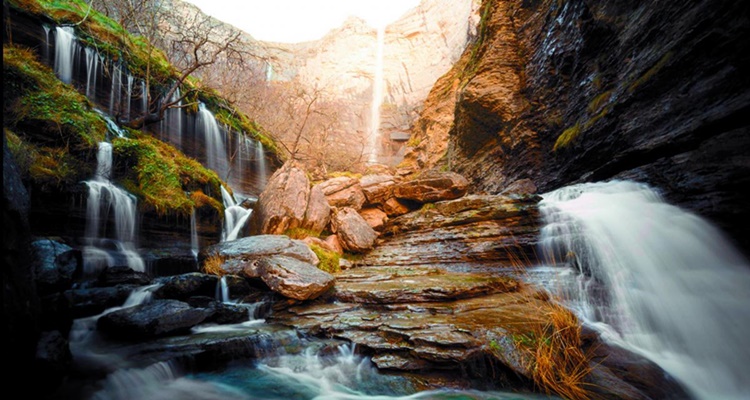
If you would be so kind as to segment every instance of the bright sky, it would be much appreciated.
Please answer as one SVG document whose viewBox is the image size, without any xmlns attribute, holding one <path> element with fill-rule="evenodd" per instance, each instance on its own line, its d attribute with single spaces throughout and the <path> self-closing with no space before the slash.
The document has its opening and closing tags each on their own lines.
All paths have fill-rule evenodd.
<svg viewBox="0 0 750 400">
<path fill-rule="evenodd" d="M 332 29 L 338 27 L 350 15 L 361 17 L 374 27 L 381 24 L 388 24 L 396 20 L 408 10 L 419 4 L 419 0 L 217 0 L 184 0 L 198 6 L 203 12 L 223 21 L 231 24 L 249 33 L 258 40 L 292 43 L 319 39 Z"/>
</svg>

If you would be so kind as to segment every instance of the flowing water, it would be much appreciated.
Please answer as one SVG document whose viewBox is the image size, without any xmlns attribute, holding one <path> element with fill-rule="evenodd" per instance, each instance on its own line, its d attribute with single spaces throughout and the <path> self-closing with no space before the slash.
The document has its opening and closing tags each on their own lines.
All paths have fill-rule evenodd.
<svg viewBox="0 0 750 400">
<path fill-rule="evenodd" d="M 193 254 L 195 259 L 197 260 L 200 249 L 199 245 L 199 241 L 197 229 L 197 224 L 196 219 L 195 208 L 191 208 L 191 218 L 190 222 L 191 230 L 191 251 Z"/>
<path fill-rule="evenodd" d="M 211 169 L 217 172 L 221 179 L 226 179 L 228 170 L 227 163 L 226 147 L 224 139 L 224 135 L 214 116 L 203 103 L 200 102 L 198 116 L 196 122 L 196 134 L 204 134 L 205 147 L 206 166 Z"/>
<path fill-rule="evenodd" d="M 370 127 L 369 146 L 368 150 L 369 154 L 368 163 L 375 163 L 378 161 L 380 142 L 380 110 L 383 100 L 384 72 L 383 67 L 385 32 L 385 25 L 380 25 L 377 29 L 376 56 L 375 71 L 373 85 L 373 96 L 371 104 Z"/>
<path fill-rule="evenodd" d="M 55 50 L 54 71 L 60 80 L 68 84 L 72 83 L 74 66 L 74 62 L 78 48 L 77 42 L 73 27 L 65 26 L 66 27 L 57 26 L 55 32 Z"/>
<path fill-rule="evenodd" d="M 97 167 L 94 179 L 85 182 L 89 189 L 87 204 L 85 236 L 87 245 L 84 249 L 84 272 L 89 275 L 106 267 L 116 265 L 126 265 L 137 271 L 144 271 L 146 265 L 135 248 L 136 234 L 136 199 L 126 191 L 114 185 L 110 181 L 112 166 L 112 144 L 101 141 L 97 155 Z M 112 232 L 112 219 L 114 223 L 114 232 Z"/>
<path fill-rule="evenodd" d="M 697 399 L 746 399 L 750 391 L 750 348 L 746 341 L 750 328 L 750 264 L 725 238 L 721 232 L 701 218 L 664 202 L 655 190 L 645 185 L 632 182 L 615 182 L 575 185 L 546 194 L 540 205 L 545 224 L 541 234 L 545 253 L 551 264 L 565 264 L 554 280 L 562 284 L 562 293 L 583 318 L 601 331 L 604 339 L 647 356 L 682 382 Z"/>
<path fill-rule="evenodd" d="M 238 205 L 230 193 L 222 186 L 221 189 L 224 207 L 225 207 L 225 223 L 222 235 L 222 241 L 229 241 L 237 239 L 240 235 L 241 231 L 253 211 Z"/>
<path fill-rule="evenodd" d="M 262 189 L 265 187 L 267 179 L 267 169 L 266 164 L 265 153 L 262 142 L 256 140 L 255 156 L 257 168 L 257 172 L 256 173 L 259 178 L 259 188 Z"/>
</svg>

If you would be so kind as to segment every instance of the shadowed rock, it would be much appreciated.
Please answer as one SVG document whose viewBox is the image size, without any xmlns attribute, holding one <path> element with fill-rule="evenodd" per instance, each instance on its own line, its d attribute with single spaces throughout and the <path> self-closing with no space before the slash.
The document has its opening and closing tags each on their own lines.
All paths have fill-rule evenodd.
<svg viewBox="0 0 750 400">
<path fill-rule="evenodd" d="M 144 339 L 184 332 L 205 320 L 210 314 L 209 310 L 193 308 L 186 303 L 175 300 L 156 300 L 152 302 L 112 312 L 100 317 L 97 323 L 98 329 L 111 336 L 126 339 Z"/>
<path fill-rule="evenodd" d="M 218 279 L 217 276 L 200 273 L 190 273 L 157 279 L 156 282 L 163 285 L 153 292 L 155 298 L 184 300 L 193 296 L 214 296 Z"/>
</svg>

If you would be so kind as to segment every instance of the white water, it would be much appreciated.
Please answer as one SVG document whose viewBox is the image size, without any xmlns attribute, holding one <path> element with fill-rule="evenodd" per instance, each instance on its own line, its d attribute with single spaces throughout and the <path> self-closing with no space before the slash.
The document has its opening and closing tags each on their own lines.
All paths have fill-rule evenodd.
<svg viewBox="0 0 750 400">
<path fill-rule="evenodd" d="M 111 266 L 119 259 L 132 269 L 138 271 L 144 271 L 145 267 L 143 260 L 135 249 L 136 217 L 136 199 L 126 191 L 114 185 L 110 181 L 112 166 L 112 145 L 103 141 L 99 146 L 97 157 L 97 167 L 94 179 L 85 182 L 89 189 L 87 204 L 85 235 L 88 245 L 84 250 L 84 272 L 88 274 L 94 273 L 104 267 Z M 110 218 L 110 211 L 113 215 L 115 231 L 113 235 L 106 232 Z"/>
<path fill-rule="evenodd" d="M 124 117 L 126 120 L 130 120 L 131 116 L 131 107 L 132 91 L 133 87 L 134 77 L 128 73 L 127 76 L 126 102 L 126 107 Z"/>
<path fill-rule="evenodd" d="M 252 210 L 246 209 L 238 205 L 230 193 L 222 186 L 221 189 L 224 207 L 225 207 L 225 222 L 222 234 L 222 241 L 228 241 L 235 240 L 239 237 L 241 229 L 242 229 L 252 213 Z"/>
<path fill-rule="evenodd" d="M 260 185 L 259 189 L 261 190 L 266 186 L 267 172 L 266 161 L 265 157 L 264 148 L 262 142 L 258 141 L 256 143 L 256 154 L 255 154 L 257 166 L 258 181 Z"/>
<path fill-rule="evenodd" d="M 221 179 L 226 179 L 227 167 L 226 147 L 223 134 L 213 114 L 207 109 L 203 103 L 200 102 L 198 116 L 196 122 L 196 134 L 203 134 L 205 139 L 206 163 L 207 167 L 217 172 Z"/>
<path fill-rule="evenodd" d="M 112 69 L 110 95 L 109 114 L 114 116 L 121 111 L 121 103 L 122 81 L 122 71 L 117 65 L 113 65 Z"/>
<path fill-rule="evenodd" d="M 65 83 L 71 84 L 72 80 L 75 56 L 78 48 L 73 27 L 62 27 L 58 26 L 56 29 L 55 58 L 54 65 L 54 70 L 59 79 Z"/>
<path fill-rule="evenodd" d="M 580 274 L 568 294 L 574 296 L 570 301 L 581 315 L 601 331 L 606 339 L 642 354 L 654 361 L 684 384 L 695 397 L 702 399 L 746 399 L 750 391 L 750 348 L 747 344 L 747 335 L 750 331 L 750 264 L 729 243 L 719 231 L 703 219 L 664 202 L 656 191 L 643 184 L 617 181 L 571 186 L 546 194 L 540 206 L 546 224 L 541 233 L 547 256 L 554 262 L 566 261 L 588 273 Z"/>
<path fill-rule="evenodd" d="M 49 50 L 50 44 L 49 36 L 50 32 L 50 28 L 47 24 L 43 24 L 43 28 L 45 32 L 45 44 L 43 53 L 44 59 L 45 62 L 49 64 L 50 62 Z"/>
<path fill-rule="evenodd" d="M 377 28 L 377 41 L 375 71 L 373 86 L 373 98 L 371 104 L 371 110 L 369 144 L 368 152 L 369 152 L 368 163 L 375 163 L 378 161 L 380 142 L 380 134 L 379 130 L 380 124 L 380 110 L 383 100 L 383 89 L 384 83 L 383 60 L 385 33 L 385 25 L 382 25 Z"/>
<path fill-rule="evenodd" d="M 178 101 L 175 108 L 169 108 L 166 112 L 166 118 L 162 122 L 162 132 L 167 133 L 170 142 L 180 149 L 182 145 L 182 135 L 183 133 L 182 122 L 184 110 L 181 106 L 183 105 L 179 88 L 177 88 L 175 92 L 168 102 Z"/>
<path fill-rule="evenodd" d="M 225 303 L 230 303 L 229 288 L 226 280 L 226 276 L 222 276 L 217 283 L 216 293 L 216 297 L 218 301 Z"/>
<path fill-rule="evenodd" d="M 85 51 L 87 71 L 87 80 L 85 93 L 87 97 L 91 100 L 95 100 L 96 90 L 96 86 L 97 72 L 99 68 L 99 63 L 100 59 L 98 54 L 95 49 L 89 47 L 85 47 L 84 51 Z"/>
<path fill-rule="evenodd" d="M 194 207 L 191 211 L 191 250 L 193 254 L 195 259 L 197 260 L 200 248 L 199 245 L 199 240 L 197 230 L 197 226 L 196 219 L 195 210 Z"/>
</svg>

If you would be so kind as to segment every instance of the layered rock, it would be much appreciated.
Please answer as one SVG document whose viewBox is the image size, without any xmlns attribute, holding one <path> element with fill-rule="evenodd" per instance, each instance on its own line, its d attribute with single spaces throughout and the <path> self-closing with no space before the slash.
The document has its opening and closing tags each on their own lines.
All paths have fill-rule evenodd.
<svg viewBox="0 0 750 400">
<path fill-rule="evenodd" d="M 415 178 L 396 185 L 393 190 L 394 196 L 399 199 L 404 200 L 409 200 L 421 203 L 425 203 L 459 198 L 467 193 L 469 184 L 467 180 L 462 176 L 458 174 L 450 172 L 441 173 L 441 172 L 430 171 Z"/>
<path fill-rule="evenodd" d="M 350 207 L 358 211 L 366 201 L 365 195 L 359 182 L 356 178 L 346 177 L 344 176 L 330 179 L 315 186 L 319 188 L 325 196 L 330 206 L 337 207 Z"/>
<path fill-rule="evenodd" d="M 530 179 L 542 193 L 572 182 L 626 178 L 646 182 L 661 189 L 669 200 L 716 221 L 749 250 L 749 227 L 735 221 L 747 219 L 748 156 L 748 122 L 743 116 L 750 106 L 750 79 L 735 66 L 747 65 L 747 19 L 741 5 L 728 1 L 681 4 L 650 1 L 621 4 L 553 1 L 525 2 L 486 0 L 482 6 L 483 21 L 477 38 L 451 71 L 438 81 L 425 104 L 425 108 L 412 133 L 413 152 L 407 154 L 404 169 L 414 171 L 446 164 L 469 179 L 475 192 L 499 193 L 519 179 Z"/>
</svg>

